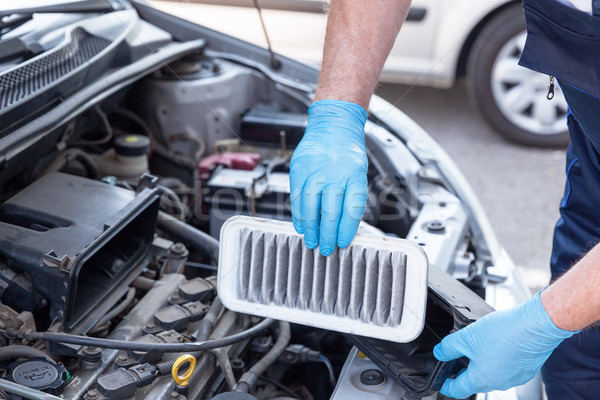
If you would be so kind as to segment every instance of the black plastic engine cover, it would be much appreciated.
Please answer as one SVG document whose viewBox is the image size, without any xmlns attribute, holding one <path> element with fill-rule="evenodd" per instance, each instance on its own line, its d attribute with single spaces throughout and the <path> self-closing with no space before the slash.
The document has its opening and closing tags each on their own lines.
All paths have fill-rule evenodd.
<svg viewBox="0 0 600 400">
<path fill-rule="evenodd" d="M 353 335 L 346 335 L 350 342 L 363 352 L 367 357 L 381 368 L 383 372 L 407 391 L 407 398 L 422 398 L 440 390 L 446 379 L 453 377 L 468 365 L 468 359 L 463 358 L 449 362 L 440 362 L 433 356 L 433 348 L 447 335 L 476 321 L 494 310 L 491 306 L 471 290 L 448 274 L 430 265 L 428 279 L 428 294 L 425 327 L 418 339 L 408 343 L 397 343 Z"/>
<path fill-rule="evenodd" d="M 125 292 L 129 284 L 145 265 L 153 237 L 159 208 L 159 194 L 157 189 L 146 188 L 137 193 L 97 181 L 60 173 L 52 173 L 38 180 L 0 206 L 0 254 L 5 257 L 9 267 L 30 277 L 35 293 L 50 302 L 50 319 L 61 322 L 64 331 L 83 333 L 90 329 L 101 315 L 113 306 Z"/>
</svg>

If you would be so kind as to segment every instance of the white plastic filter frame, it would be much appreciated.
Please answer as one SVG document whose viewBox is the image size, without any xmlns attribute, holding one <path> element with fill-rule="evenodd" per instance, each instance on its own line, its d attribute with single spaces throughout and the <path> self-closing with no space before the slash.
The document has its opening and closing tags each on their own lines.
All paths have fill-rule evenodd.
<svg viewBox="0 0 600 400">
<path fill-rule="evenodd" d="M 243 297 L 240 288 L 240 271 L 242 259 L 242 236 L 249 231 L 256 231 L 279 235 L 284 235 L 290 238 L 300 238 L 304 247 L 303 237 L 296 232 L 290 222 L 243 216 L 234 216 L 226 221 L 222 227 L 220 235 L 220 248 L 218 278 L 218 291 L 220 299 L 227 308 L 236 312 L 271 318 L 328 330 L 402 343 L 412 341 L 418 337 L 424 328 L 428 285 L 428 262 L 425 252 L 414 242 L 397 238 L 357 234 L 349 247 L 359 247 L 390 252 L 402 252 L 406 257 L 404 282 L 404 294 L 400 323 L 394 326 L 375 325 L 347 315 L 334 315 L 289 305 L 263 304 Z"/>
</svg>

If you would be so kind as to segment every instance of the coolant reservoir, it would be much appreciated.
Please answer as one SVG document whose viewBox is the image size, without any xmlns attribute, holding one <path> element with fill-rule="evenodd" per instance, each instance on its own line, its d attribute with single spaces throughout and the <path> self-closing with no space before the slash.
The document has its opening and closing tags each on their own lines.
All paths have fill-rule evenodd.
<svg viewBox="0 0 600 400">
<path fill-rule="evenodd" d="M 150 140 L 146 136 L 130 134 L 120 136 L 115 139 L 114 147 L 99 155 L 92 156 L 97 164 L 99 172 L 101 176 L 115 176 L 120 179 L 137 179 L 139 176 L 148 171 L 148 155 L 150 148 Z"/>
</svg>

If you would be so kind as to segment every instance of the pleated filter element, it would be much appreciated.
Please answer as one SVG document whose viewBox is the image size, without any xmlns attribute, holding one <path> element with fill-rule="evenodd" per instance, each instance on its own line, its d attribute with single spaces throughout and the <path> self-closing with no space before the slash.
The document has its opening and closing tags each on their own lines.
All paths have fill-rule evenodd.
<svg viewBox="0 0 600 400">
<path fill-rule="evenodd" d="M 306 247 L 302 236 L 296 233 L 291 223 L 243 216 L 236 216 L 226 221 L 221 230 L 218 288 L 220 298 L 226 307 L 234 311 L 273 318 L 325 329 L 398 342 L 413 341 L 421 332 L 424 325 L 427 290 L 427 258 L 419 246 L 407 240 L 358 234 L 348 248 L 338 249 L 329 257 L 322 256 L 317 249 L 311 250 Z"/>
</svg>

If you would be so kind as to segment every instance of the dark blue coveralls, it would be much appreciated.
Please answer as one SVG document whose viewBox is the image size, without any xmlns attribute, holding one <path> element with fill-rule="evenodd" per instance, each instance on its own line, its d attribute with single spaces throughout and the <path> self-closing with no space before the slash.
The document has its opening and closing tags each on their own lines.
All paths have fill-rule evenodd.
<svg viewBox="0 0 600 400">
<path fill-rule="evenodd" d="M 524 0 L 528 37 L 520 63 L 529 68 L 556 77 L 564 93 L 569 106 L 568 123 L 571 139 L 567 152 L 567 177 L 564 196 L 560 205 L 560 218 L 555 228 L 551 261 L 552 279 L 556 279 L 568 269 L 600 240 L 600 16 L 591 16 L 553 0 Z M 549 400 L 600 399 L 600 328 L 587 328 L 580 333 L 564 341 L 553 353 L 543 367 L 542 372 Z"/>
</svg>

